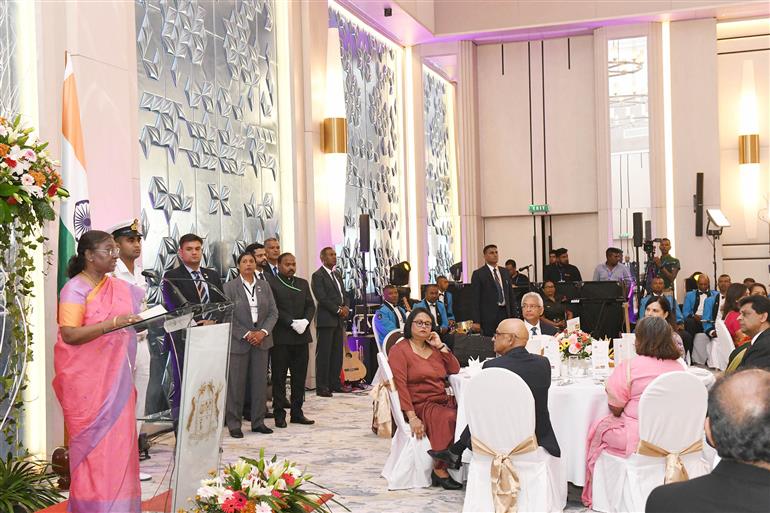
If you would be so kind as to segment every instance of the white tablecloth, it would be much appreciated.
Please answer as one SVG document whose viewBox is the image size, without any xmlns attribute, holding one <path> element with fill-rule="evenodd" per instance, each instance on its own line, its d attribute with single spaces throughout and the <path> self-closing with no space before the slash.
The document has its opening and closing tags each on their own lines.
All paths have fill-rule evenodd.
<svg viewBox="0 0 770 513">
<path fill-rule="evenodd" d="M 552 426 L 561 450 L 561 457 L 567 480 L 578 486 L 585 485 L 585 458 L 588 432 L 594 422 L 610 414 L 604 385 L 595 383 L 592 378 L 573 379 L 573 384 L 561 386 L 555 380 L 550 388 L 548 405 Z M 463 399 L 463 388 L 470 378 L 467 368 L 463 368 L 459 374 L 450 376 L 449 380 L 458 404 L 455 439 L 458 438 L 467 425 Z M 699 377 L 707 388 L 711 386 L 715 379 L 712 373 L 703 369 L 691 368 L 687 370 Z"/>
</svg>

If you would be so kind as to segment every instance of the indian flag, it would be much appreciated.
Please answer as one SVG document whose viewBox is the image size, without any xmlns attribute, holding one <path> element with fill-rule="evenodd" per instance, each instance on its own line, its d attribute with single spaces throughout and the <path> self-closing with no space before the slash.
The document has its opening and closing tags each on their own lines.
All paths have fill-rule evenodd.
<svg viewBox="0 0 770 513">
<path fill-rule="evenodd" d="M 68 51 L 65 55 L 65 68 L 62 101 L 62 134 L 61 165 L 63 182 L 71 195 L 62 202 L 60 212 L 58 253 L 58 274 L 57 279 L 59 291 L 67 280 L 66 272 L 68 260 L 76 253 L 77 240 L 83 233 L 91 229 L 90 207 L 88 193 L 84 144 L 81 125 L 79 104 L 73 67 Z"/>
</svg>

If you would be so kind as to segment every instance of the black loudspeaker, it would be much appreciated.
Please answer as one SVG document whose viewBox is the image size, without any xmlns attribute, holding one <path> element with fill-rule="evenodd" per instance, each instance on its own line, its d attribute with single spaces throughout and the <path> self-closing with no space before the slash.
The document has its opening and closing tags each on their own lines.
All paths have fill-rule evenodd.
<svg viewBox="0 0 770 513">
<path fill-rule="evenodd" d="M 643 213 L 639 212 L 633 212 L 633 241 L 634 247 L 643 247 L 643 239 L 644 235 L 643 230 Z"/>
<path fill-rule="evenodd" d="M 696 193 L 694 196 L 695 228 L 695 235 L 699 237 L 703 237 L 703 210 L 704 180 L 704 174 L 701 172 L 696 173 Z"/>
<path fill-rule="evenodd" d="M 370 252 L 370 219 L 368 214 L 361 214 L 359 218 L 359 248 L 361 252 Z"/>
<path fill-rule="evenodd" d="M 652 224 L 651 220 L 646 220 L 644 223 L 644 236 L 646 241 L 652 240 Z"/>
</svg>

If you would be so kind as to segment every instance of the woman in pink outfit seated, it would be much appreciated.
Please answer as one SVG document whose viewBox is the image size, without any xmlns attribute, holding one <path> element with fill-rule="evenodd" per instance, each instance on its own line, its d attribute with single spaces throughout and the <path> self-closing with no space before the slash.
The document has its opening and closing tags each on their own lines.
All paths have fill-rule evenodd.
<svg viewBox="0 0 770 513">
<path fill-rule="evenodd" d="M 638 406 L 640 397 L 648 385 L 661 374 L 683 370 L 681 365 L 677 360 L 681 355 L 673 340 L 673 332 L 668 322 L 660 317 L 645 317 L 636 325 L 636 351 L 638 356 L 623 362 L 615 367 L 606 384 L 609 408 L 612 414 L 598 421 L 589 431 L 586 461 L 586 479 L 582 497 L 583 503 L 590 508 L 592 504 L 592 475 L 595 464 L 602 451 L 606 450 L 615 455 L 626 457 L 635 452 L 639 443 L 638 420 Z"/>
<path fill-rule="evenodd" d="M 722 308 L 721 317 L 724 321 L 725 325 L 733 340 L 734 346 L 739 347 L 749 341 L 752 338 L 741 331 L 738 319 L 740 314 L 740 299 L 749 295 L 748 287 L 741 283 L 733 283 L 728 288 Z"/>
<path fill-rule="evenodd" d="M 90 513 L 115 512 L 139 512 L 141 497 L 135 411 L 136 394 L 131 371 L 136 355 L 136 340 L 134 330 L 119 330 L 124 326 L 139 321 L 138 310 L 144 295 L 143 289 L 106 275 L 115 269 L 119 251 L 111 235 L 100 231 L 90 231 L 81 235 L 76 254 L 70 261 L 67 272 L 70 279 L 61 290 L 58 316 L 59 332 L 54 351 L 55 374 L 53 387 L 63 410 L 65 425 L 69 434 L 69 460 L 71 479 L 68 511 Z"/>
</svg>

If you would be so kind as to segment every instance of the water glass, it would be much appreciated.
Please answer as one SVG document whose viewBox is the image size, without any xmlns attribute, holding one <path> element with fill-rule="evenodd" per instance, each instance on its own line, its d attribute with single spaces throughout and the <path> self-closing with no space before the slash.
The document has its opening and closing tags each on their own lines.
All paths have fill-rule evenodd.
<svg viewBox="0 0 770 513">
<path fill-rule="evenodd" d="M 570 378 L 578 377 L 580 372 L 580 362 L 578 356 L 569 356 L 567 364 L 568 366 L 568 374 Z"/>
</svg>

